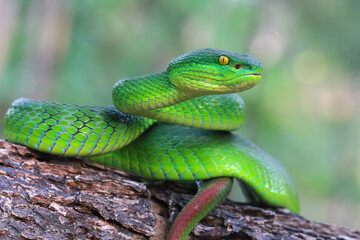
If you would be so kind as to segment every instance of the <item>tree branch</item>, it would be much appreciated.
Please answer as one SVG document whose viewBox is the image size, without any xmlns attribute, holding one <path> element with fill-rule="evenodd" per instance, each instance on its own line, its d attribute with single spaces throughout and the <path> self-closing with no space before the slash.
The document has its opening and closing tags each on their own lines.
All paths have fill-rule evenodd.
<svg viewBox="0 0 360 240">
<path fill-rule="evenodd" d="M 91 163 L 81 160 L 56 157 L 32 151 L 22 146 L 10 143 L 0 139 L 0 215 L 0 238 L 15 239 L 164 239 L 168 230 L 169 223 L 168 218 L 172 222 L 178 213 L 194 193 L 195 189 L 182 186 L 175 183 L 150 184 L 146 185 L 140 177 L 118 170 Z M 360 239 L 360 231 L 309 221 L 284 209 L 262 208 L 230 201 L 226 202 L 214 210 L 199 224 L 194 229 L 190 239 L 345 239 Z"/>
</svg>

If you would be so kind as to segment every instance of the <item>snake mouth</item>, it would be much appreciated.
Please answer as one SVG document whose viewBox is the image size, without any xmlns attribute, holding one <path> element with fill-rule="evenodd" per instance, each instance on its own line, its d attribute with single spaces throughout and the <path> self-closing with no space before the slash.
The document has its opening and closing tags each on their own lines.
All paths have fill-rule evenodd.
<svg viewBox="0 0 360 240">
<path fill-rule="evenodd" d="M 241 77 L 253 77 L 251 76 L 257 77 L 261 77 L 261 74 L 259 73 L 253 73 L 249 74 L 245 74 L 240 76 Z"/>
<path fill-rule="evenodd" d="M 182 74 L 182 80 L 177 83 L 182 83 L 186 80 L 186 85 L 179 84 L 175 84 L 175 86 L 185 92 L 192 93 L 192 94 L 201 96 L 208 95 L 226 94 L 233 93 L 241 92 L 250 88 L 254 87 L 259 81 L 261 77 L 261 71 L 257 70 L 258 71 L 247 72 L 249 73 L 240 72 L 236 73 L 232 72 L 231 76 L 226 76 L 226 74 L 221 75 L 211 74 L 206 74 L 202 72 L 200 74 L 196 74 L 188 72 Z"/>
<path fill-rule="evenodd" d="M 219 81 L 211 83 L 207 83 L 203 85 L 207 87 L 210 94 L 218 94 L 235 93 L 244 91 L 253 87 L 258 83 L 261 78 L 261 74 L 259 73 L 253 73 L 249 74 L 245 74 L 239 77 L 225 81 Z M 240 82 L 239 79 L 243 79 Z"/>
</svg>

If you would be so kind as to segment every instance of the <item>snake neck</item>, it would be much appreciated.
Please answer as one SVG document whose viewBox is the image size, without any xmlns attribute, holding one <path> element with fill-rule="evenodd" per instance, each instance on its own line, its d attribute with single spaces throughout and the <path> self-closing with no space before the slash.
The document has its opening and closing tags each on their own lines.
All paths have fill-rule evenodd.
<svg viewBox="0 0 360 240">
<path fill-rule="evenodd" d="M 177 90 L 173 84 L 169 80 L 166 71 L 158 73 L 137 77 L 129 78 L 120 81 L 114 86 L 113 93 L 113 101 L 116 108 L 124 113 L 131 113 L 137 115 L 143 115 L 142 113 L 150 110 L 168 107 L 187 100 L 191 98 L 188 94 Z"/>
<path fill-rule="evenodd" d="M 228 95 L 208 96 L 204 96 L 187 93 L 177 89 L 169 80 L 166 72 L 161 72 L 155 74 L 132 78 L 124 79 L 116 84 L 113 91 L 113 99 L 115 107 L 122 112 L 145 117 L 168 123 L 204 129 L 221 130 L 236 130 L 243 124 L 245 115 L 243 101 L 239 96 L 232 94 Z"/>
</svg>

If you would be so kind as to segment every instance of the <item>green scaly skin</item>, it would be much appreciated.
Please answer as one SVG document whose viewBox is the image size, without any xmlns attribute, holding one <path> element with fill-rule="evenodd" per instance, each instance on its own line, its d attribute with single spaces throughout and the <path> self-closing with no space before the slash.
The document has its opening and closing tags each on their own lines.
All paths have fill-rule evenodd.
<svg viewBox="0 0 360 240">
<path fill-rule="evenodd" d="M 79 157 L 141 175 L 147 180 L 171 180 L 176 181 L 205 180 L 194 202 L 213 198 L 199 209 L 199 213 L 189 205 L 183 212 L 198 213 L 188 221 L 182 212 L 175 222 L 179 224 L 186 224 L 185 228 L 178 230 L 174 227 L 170 231 L 169 239 L 185 239 L 194 226 L 216 205 L 226 198 L 229 184 L 220 184 L 225 178 L 237 178 L 249 200 L 268 206 L 285 207 L 294 212 L 299 211 L 297 194 L 289 176 L 279 163 L 250 142 L 227 131 L 238 129 L 244 121 L 244 105 L 242 99 L 234 93 L 248 89 L 256 85 L 260 78 L 262 67 L 252 56 L 213 49 L 199 49 L 174 59 L 164 72 L 122 80 L 115 85 L 113 91 L 113 99 L 115 107 L 89 107 L 50 103 L 25 99 L 18 99 L 12 104 L 5 117 L 5 135 L 8 140 L 43 152 L 62 156 Z M 229 63 L 222 65 L 219 61 L 219 56 L 227 56 Z M 158 124 L 150 128 L 156 121 L 179 125 Z M 221 189 L 219 195 L 217 190 L 210 189 Z"/>
</svg>

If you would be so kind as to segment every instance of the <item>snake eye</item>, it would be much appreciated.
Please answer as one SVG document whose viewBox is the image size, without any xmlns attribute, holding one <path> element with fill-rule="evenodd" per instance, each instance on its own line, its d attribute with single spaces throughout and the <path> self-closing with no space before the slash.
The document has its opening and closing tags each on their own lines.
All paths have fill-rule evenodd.
<svg viewBox="0 0 360 240">
<path fill-rule="evenodd" d="M 223 55 L 219 57 L 219 63 L 222 65 L 227 65 L 229 62 L 229 58 Z"/>
</svg>

